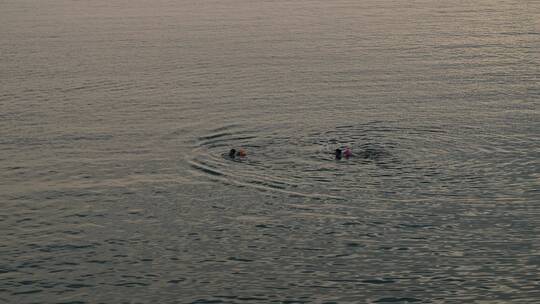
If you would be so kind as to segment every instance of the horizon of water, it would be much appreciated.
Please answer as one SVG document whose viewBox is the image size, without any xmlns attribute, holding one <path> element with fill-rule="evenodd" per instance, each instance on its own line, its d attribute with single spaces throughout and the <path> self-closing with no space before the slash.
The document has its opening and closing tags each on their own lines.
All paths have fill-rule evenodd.
<svg viewBox="0 0 540 304">
<path fill-rule="evenodd" d="M 0 3 L 0 248 L 0 303 L 342 303 L 536 303 L 540 297 L 540 226 L 540 125 L 539 4 L 533 0 L 427 1 L 309 1 L 75 0 L 10 0 Z M 333 150 L 350 146 L 353 158 L 335 160 Z M 232 148 L 247 150 L 247 157 L 231 159 L 227 152 Z"/>
</svg>

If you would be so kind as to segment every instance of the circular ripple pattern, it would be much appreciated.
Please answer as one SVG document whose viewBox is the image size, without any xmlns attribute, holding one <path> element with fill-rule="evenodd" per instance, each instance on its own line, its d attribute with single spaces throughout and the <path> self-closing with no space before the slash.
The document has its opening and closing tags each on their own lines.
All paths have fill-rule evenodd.
<svg viewBox="0 0 540 304">
<path fill-rule="evenodd" d="M 500 199 L 534 194 L 539 176 L 533 169 L 538 161 L 538 149 L 531 146 L 531 139 L 491 134 L 474 128 L 465 128 L 450 130 L 443 127 L 400 127 L 395 124 L 384 122 L 372 122 L 364 124 L 336 126 L 333 130 L 297 132 L 296 136 L 284 137 L 278 132 L 248 131 L 238 126 L 230 126 L 217 129 L 198 139 L 191 163 L 192 168 L 214 179 L 233 184 L 257 188 L 269 192 L 278 191 L 292 195 L 323 199 L 379 198 L 399 200 L 418 200 L 431 199 L 435 196 L 441 196 L 472 200 L 479 196 Z M 350 147 L 353 152 L 353 158 L 336 160 L 333 154 L 334 149 Z M 246 148 L 249 157 L 233 160 L 228 157 L 229 148 Z"/>
</svg>

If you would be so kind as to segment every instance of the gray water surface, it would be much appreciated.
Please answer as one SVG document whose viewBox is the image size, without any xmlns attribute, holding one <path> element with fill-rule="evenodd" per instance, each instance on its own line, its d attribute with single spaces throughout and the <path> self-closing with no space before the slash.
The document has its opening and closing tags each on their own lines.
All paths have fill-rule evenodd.
<svg viewBox="0 0 540 304">
<path fill-rule="evenodd" d="M 427 1 L 314 1 L 68 0 L 9 0 L 0 2 L 0 303 L 537 303 L 540 299 L 540 61 L 539 2 L 531 0 Z M 352 147 L 353 158 L 334 160 L 334 149 Z M 229 159 L 230 148 L 245 148 L 248 157 Z"/>
</svg>

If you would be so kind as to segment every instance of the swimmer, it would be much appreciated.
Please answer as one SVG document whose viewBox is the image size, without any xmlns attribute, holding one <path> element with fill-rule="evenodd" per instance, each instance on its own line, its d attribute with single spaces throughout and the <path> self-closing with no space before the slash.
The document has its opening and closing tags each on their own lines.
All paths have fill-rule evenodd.
<svg viewBox="0 0 540 304">
<path fill-rule="evenodd" d="M 348 146 L 343 153 L 344 157 L 347 159 L 351 157 L 352 156 L 352 152 L 350 148 Z"/>
<path fill-rule="evenodd" d="M 342 150 L 338 148 L 338 149 L 335 150 L 335 157 L 338 161 L 339 160 L 342 158 Z"/>
<path fill-rule="evenodd" d="M 247 156 L 247 152 L 243 149 L 239 149 L 238 151 L 234 148 L 229 151 L 229 157 L 234 159 L 236 157 L 245 157 Z"/>
</svg>

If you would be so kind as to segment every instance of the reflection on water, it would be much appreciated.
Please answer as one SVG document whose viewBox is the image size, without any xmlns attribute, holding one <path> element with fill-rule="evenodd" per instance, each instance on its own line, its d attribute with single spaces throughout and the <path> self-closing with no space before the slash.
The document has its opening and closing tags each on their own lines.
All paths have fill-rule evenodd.
<svg viewBox="0 0 540 304">
<path fill-rule="evenodd" d="M 212 1 L 134 1 L 8 0 L 1 4 L 0 135 L 0 303 L 453 303 L 476 302 L 535 303 L 539 297 L 540 130 L 537 51 L 539 34 L 534 12 L 540 8 L 535 1 L 409 1 Z M 354 156 L 336 161 L 334 149 L 350 147 Z M 246 149 L 247 157 L 229 158 L 229 149 Z"/>
</svg>

